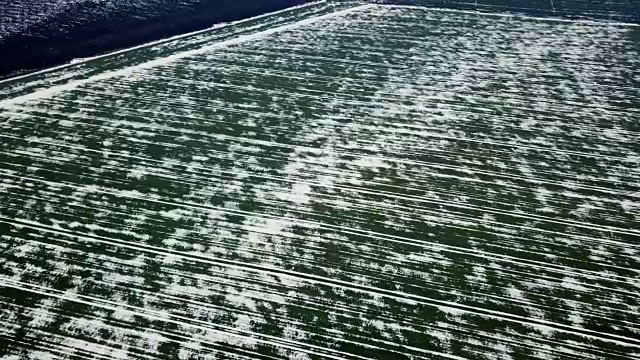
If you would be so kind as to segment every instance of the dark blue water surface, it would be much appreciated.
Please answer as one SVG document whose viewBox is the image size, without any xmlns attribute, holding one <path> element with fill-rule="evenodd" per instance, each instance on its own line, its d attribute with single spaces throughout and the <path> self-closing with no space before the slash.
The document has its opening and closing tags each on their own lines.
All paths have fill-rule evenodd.
<svg viewBox="0 0 640 360">
<path fill-rule="evenodd" d="M 306 2 L 308 0 L 0 0 L 0 77 L 60 64 L 75 58 L 92 56 L 109 51 L 192 31 L 203 29 L 220 22 L 232 21 L 274 11 Z"/>
<path fill-rule="evenodd" d="M 310 0 L 0 0 L 0 78 L 63 63 L 75 58 L 86 57 L 208 27 L 215 23 L 237 20 L 308 2 Z M 512 11 L 532 14 L 577 17 L 640 22 L 640 0 L 377 0 L 371 2 L 415 4 L 429 6 L 476 9 L 483 11 Z"/>
</svg>

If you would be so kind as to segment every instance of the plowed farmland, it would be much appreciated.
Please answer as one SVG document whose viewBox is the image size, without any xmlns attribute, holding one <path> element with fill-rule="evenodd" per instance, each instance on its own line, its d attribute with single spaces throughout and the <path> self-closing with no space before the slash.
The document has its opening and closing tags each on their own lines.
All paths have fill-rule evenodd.
<svg viewBox="0 0 640 360">
<path fill-rule="evenodd" d="M 424 8 L 339 2 L 317 3 L 140 47 L 0 83 L 0 359 L 632 359 L 640 357 L 640 75 L 640 26 L 628 24 Z"/>
</svg>

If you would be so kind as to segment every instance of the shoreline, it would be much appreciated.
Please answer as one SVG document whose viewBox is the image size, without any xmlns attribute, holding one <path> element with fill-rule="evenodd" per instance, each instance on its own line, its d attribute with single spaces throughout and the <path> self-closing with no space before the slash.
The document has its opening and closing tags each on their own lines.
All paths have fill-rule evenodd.
<svg viewBox="0 0 640 360">
<path fill-rule="evenodd" d="M 0 81 L 10 80 L 67 64 L 75 60 L 102 56 L 114 52 L 199 31 L 206 30 L 221 24 L 231 23 L 264 15 L 312 2 L 307 0 L 277 0 L 266 2 L 251 0 L 240 0 L 233 4 L 219 4 L 216 10 L 212 4 L 195 3 L 189 8 L 175 9 L 181 11 L 171 20 L 171 14 L 160 14 L 158 9 L 148 9 L 149 13 L 145 19 L 135 22 L 134 18 L 141 15 L 137 13 L 126 14 L 125 18 L 111 19 L 119 14 L 95 14 L 96 19 L 70 24 L 66 24 L 60 21 L 69 14 L 59 14 L 43 23 L 33 27 L 28 32 L 9 34 L 0 41 L 0 53 L 12 55 L 0 58 Z M 123 5 L 116 10 L 122 12 L 127 10 Z M 171 12 L 170 4 L 162 11 Z M 100 28 L 108 28 L 102 32 Z"/>
<path fill-rule="evenodd" d="M 149 19 L 140 20 L 140 24 L 131 23 L 130 19 L 121 19 L 120 23 L 113 25 L 117 30 L 101 33 L 95 31 L 108 20 L 109 15 L 95 14 L 102 18 L 71 26 L 72 31 L 66 33 L 62 31 L 46 32 L 47 27 L 52 28 L 56 23 L 56 18 L 46 20 L 51 22 L 35 28 L 28 33 L 8 35 L 0 40 L 0 53 L 13 55 L 0 58 L 0 84 L 17 79 L 86 60 L 136 48 L 150 44 L 211 29 L 222 25 L 256 18 L 317 2 L 306 0 L 276 0 L 265 3 L 254 0 L 239 0 L 239 2 L 217 10 L 210 10 L 189 15 L 178 14 L 176 19 L 169 23 L 164 15 L 153 14 L 159 9 L 149 9 Z M 490 0 L 444 2 L 435 0 L 372 0 L 367 2 L 390 5 L 407 6 L 415 6 L 501 14 L 512 14 L 518 16 L 540 16 L 571 21 L 594 21 L 609 24 L 619 23 L 632 24 L 640 24 L 640 0 L 629 1 L 626 13 L 622 8 L 617 11 L 604 11 L 589 8 L 579 9 L 544 6 L 519 7 L 516 0 L 512 6 L 502 6 Z M 192 3 L 192 13 L 198 7 L 206 6 L 201 3 Z M 130 18 L 138 15 L 131 13 Z M 219 6 L 225 7 L 224 1 Z"/>
</svg>

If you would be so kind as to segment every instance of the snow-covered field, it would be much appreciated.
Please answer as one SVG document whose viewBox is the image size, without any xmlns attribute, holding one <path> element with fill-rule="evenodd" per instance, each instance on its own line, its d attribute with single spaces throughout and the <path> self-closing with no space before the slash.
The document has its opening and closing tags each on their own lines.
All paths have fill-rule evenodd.
<svg viewBox="0 0 640 360">
<path fill-rule="evenodd" d="M 326 359 L 632 359 L 640 357 L 640 228 L 640 76 L 639 26 L 395 6 L 342 3 L 318 3 L 0 84 L 0 359 Z"/>
<path fill-rule="evenodd" d="M 179 34 L 206 28 L 212 24 L 237 20 L 303 3 L 309 0 L 75 0 L 3 0 L 0 4 L 0 78 L 57 65 L 71 61 L 76 58 L 83 58 Z M 379 2 L 399 4 L 417 4 L 450 8 L 476 9 L 481 11 L 498 12 L 507 11 L 538 16 L 581 17 L 640 23 L 640 0 L 365 0 L 369 2 Z"/>
</svg>

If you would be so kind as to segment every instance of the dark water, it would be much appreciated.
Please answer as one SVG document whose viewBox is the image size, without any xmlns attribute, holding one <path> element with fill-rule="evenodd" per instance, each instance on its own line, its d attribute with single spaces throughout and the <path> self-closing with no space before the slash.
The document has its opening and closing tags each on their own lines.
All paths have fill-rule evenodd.
<svg viewBox="0 0 640 360">
<path fill-rule="evenodd" d="M 306 2 L 305 0 L 106 0 L 1 0 L 0 5 L 0 77 L 6 77 L 17 73 L 60 64 L 79 57 L 85 57 L 166 37 L 205 28 L 215 23 L 237 20 L 277 10 Z"/>
<path fill-rule="evenodd" d="M 303 3 L 309 0 L 2 0 L 0 6 L 0 78 L 64 63 L 75 58 L 93 56 L 97 54 L 208 27 L 215 23 L 241 19 Z M 375 2 L 414 4 L 443 7 L 465 8 L 489 11 L 517 11 L 531 14 L 594 18 L 636 22 L 640 21 L 640 0 L 380 0 Z"/>
</svg>

